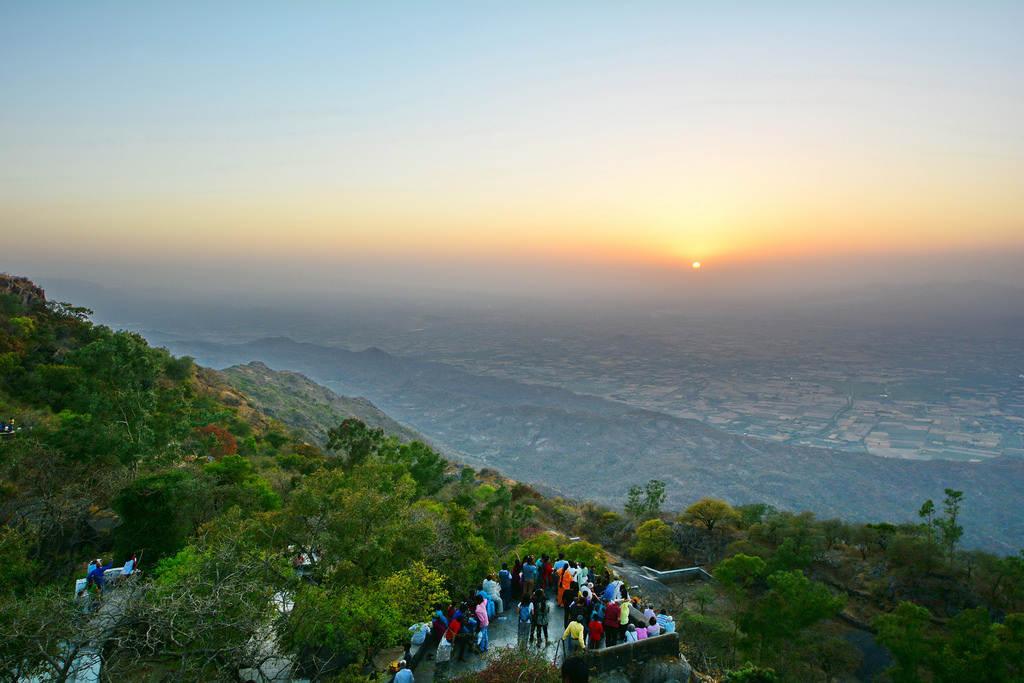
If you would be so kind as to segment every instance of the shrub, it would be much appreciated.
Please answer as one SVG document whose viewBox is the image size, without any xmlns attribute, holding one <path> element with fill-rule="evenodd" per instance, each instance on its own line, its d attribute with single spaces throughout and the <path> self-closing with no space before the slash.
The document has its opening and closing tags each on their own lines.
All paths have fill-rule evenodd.
<svg viewBox="0 0 1024 683">
<path fill-rule="evenodd" d="M 513 681 L 520 683 L 561 683 L 560 671 L 548 661 L 543 652 L 519 647 L 508 647 L 493 652 L 490 656 L 488 666 L 483 670 L 453 679 L 457 683 L 506 683 Z"/>
</svg>

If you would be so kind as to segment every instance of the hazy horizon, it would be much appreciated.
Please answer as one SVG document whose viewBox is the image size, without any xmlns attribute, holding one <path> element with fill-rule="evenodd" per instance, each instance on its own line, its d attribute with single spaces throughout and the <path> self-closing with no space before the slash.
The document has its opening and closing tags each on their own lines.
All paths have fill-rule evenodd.
<svg viewBox="0 0 1024 683">
<path fill-rule="evenodd" d="M 447 298 L 548 298 L 625 304 L 636 299 L 735 300 L 857 288 L 873 283 L 989 281 L 1024 286 L 1024 110 L 1023 6 L 1012 2 L 924 5 L 913 3 L 776 3 L 761 8 L 742 3 L 476 5 L 462 2 L 361 4 L 300 2 L 284 7 L 236 2 L 161 7 L 118 2 L 9 4 L 0 8 L 0 48 L 5 96 L 0 112 L 0 217 L 4 230 L 0 269 L 36 278 L 74 277 L 119 287 L 270 296 L 289 287 L 321 293 Z"/>
</svg>

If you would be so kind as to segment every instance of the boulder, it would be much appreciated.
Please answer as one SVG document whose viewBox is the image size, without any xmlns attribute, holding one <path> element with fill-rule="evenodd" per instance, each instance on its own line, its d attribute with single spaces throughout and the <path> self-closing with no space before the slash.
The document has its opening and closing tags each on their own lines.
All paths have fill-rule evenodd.
<svg viewBox="0 0 1024 683">
<path fill-rule="evenodd" d="M 659 661 L 650 661 L 644 664 L 639 674 L 634 683 L 667 683 L 674 681 L 685 683 L 689 681 L 692 669 L 686 660 L 681 657 L 677 660 Z"/>
<path fill-rule="evenodd" d="M 616 671 L 603 674 L 591 679 L 596 683 L 631 683 L 629 678 L 625 674 Z"/>
</svg>

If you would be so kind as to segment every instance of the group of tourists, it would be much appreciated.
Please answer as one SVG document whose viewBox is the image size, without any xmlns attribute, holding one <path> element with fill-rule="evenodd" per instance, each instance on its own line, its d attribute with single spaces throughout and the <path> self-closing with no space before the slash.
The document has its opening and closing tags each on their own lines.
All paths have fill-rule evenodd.
<svg viewBox="0 0 1024 683">
<path fill-rule="evenodd" d="M 496 616 L 495 603 L 483 588 L 457 604 L 453 602 L 447 604 L 437 603 L 432 618 L 431 626 L 437 636 L 439 644 L 435 659 L 435 680 L 444 680 L 451 659 L 462 662 L 466 661 L 466 655 L 475 652 L 485 653 L 489 647 L 488 629 L 491 621 Z"/>
<path fill-rule="evenodd" d="M 479 589 L 457 602 L 435 604 L 430 627 L 439 641 L 434 670 L 439 681 L 445 678 L 450 660 L 464 662 L 469 654 L 486 652 L 489 647 L 489 626 L 493 620 L 514 608 L 519 646 L 545 648 L 553 641 L 548 626 L 554 627 L 554 640 L 564 645 L 566 658 L 586 651 L 639 640 L 676 630 L 673 618 L 663 610 L 658 614 L 650 607 L 642 607 L 638 598 L 630 597 L 627 586 L 608 571 L 598 574 L 585 563 L 567 559 L 561 554 L 553 560 L 548 556 L 520 558 L 517 553 L 513 569 L 505 563 L 497 574 L 489 574 L 481 583 Z M 562 609 L 562 622 L 551 626 L 552 600 Z"/>
</svg>

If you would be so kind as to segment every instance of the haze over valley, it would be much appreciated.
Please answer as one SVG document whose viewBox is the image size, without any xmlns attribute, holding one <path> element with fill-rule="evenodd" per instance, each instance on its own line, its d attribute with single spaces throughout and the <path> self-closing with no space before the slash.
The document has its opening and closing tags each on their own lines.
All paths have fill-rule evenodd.
<svg viewBox="0 0 1024 683">
<path fill-rule="evenodd" d="M 156 305 L 133 293 L 71 281 L 43 282 L 57 299 L 71 296 L 96 310 L 99 321 L 140 331 L 153 343 L 217 369 L 258 360 L 274 369 L 297 371 L 343 395 L 362 396 L 457 459 L 580 497 L 619 505 L 629 485 L 660 477 L 669 483 L 669 504 L 679 509 L 706 495 L 866 521 L 912 521 L 920 502 L 950 487 L 964 489 L 974 505 L 964 514 L 971 543 L 1008 552 L 1024 540 L 1024 526 L 1011 512 L 1024 503 L 1021 493 L 1024 395 L 1021 293 L 1017 288 L 985 284 L 877 287 L 813 301 L 791 299 L 752 309 L 735 306 L 721 312 L 569 305 L 557 302 L 447 303 L 410 300 L 402 304 L 356 299 L 270 305 L 270 297 L 229 301 L 179 298 Z"/>
</svg>

